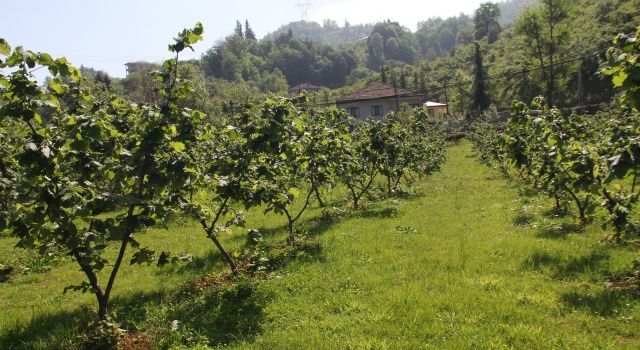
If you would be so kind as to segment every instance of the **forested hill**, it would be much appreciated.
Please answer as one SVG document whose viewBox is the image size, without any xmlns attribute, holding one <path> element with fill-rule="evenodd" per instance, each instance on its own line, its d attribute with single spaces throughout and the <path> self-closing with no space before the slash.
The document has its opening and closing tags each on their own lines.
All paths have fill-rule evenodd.
<svg viewBox="0 0 640 350">
<path fill-rule="evenodd" d="M 202 95 L 207 94 L 221 106 L 223 102 L 245 103 L 261 98 L 261 94 L 272 93 L 282 94 L 297 84 L 309 83 L 335 90 L 323 90 L 319 99 L 328 104 L 344 92 L 335 89 L 354 89 L 368 83 L 387 79 L 403 87 L 423 92 L 430 99 L 449 103 L 451 113 L 465 115 L 473 109 L 472 90 L 478 76 L 484 77 L 491 104 L 500 110 L 507 109 L 513 100 L 529 101 L 539 95 L 552 96 L 558 106 L 574 106 L 578 104 L 598 104 L 609 100 L 613 93 L 609 84 L 596 74 L 603 59 L 602 48 L 608 47 L 616 34 L 633 32 L 640 23 L 640 0 L 513 0 L 507 3 L 484 3 L 470 15 L 462 14 L 454 17 L 424 19 L 414 32 L 395 21 L 385 21 L 370 25 L 339 25 L 331 20 L 324 23 L 297 22 L 263 39 L 257 39 L 248 21 L 238 23 L 228 36 L 211 47 L 200 59 L 190 63 L 193 78 L 201 79 Z M 146 96 L 150 90 L 141 75 L 132 74 L 123 81 L 123 87 L 132 96 Z M 303 34 L 316 36 L 334 45 L 299 39 Z M 481 75 L 477 74 L 476 62 L 483 62 L 485 67 Z M 558 13 L 550 24 L 548 13 Z M 480 60 L 476 56 L 476 42 L 479 47 Z"/>
<path fill-rule="evenodd" d="M 282 26 L 275 31 L 267 34 L 263 39 L 274 40 L 279 36 L 287 33 L 290 29 L 294 37 L 303 41 L 309 40 L 316 43 L 329 45 L 333 47 L 337 47 L 344 44 L 353 44 L 367 38 L 372 32 L 374 25 L 373 23 L 363 24 L 350 24 L 346 19 L 342 27 L 336 20 L 326 19 L 322 24 L 312 21 L 295 21 Z M 535 4 L 537 0 L 508 0 L 497 3 L 501 14 L 499 22 L 502 26 L 512 24 L 516 17 L 527 7 Z M 449 25 L 448 31 L 456 30 L 458 21 L 469 27 L 473 24 L 470 17 L 462 14 L 444 19 L 437 17 L 430 18 L 418 24 L 419 28 L 432 27 L 433 23 L 439 24 L 443 23 L 447 25 L 453 24 L 453 28 Z M 440 28 L 435 28 L 435 34 L 437 35 Z M 406 27 L 415 23 L 405 23 Z"/>
<path fill-rule="evenodd" d="M 294 37 L 304 41 L 308 40 L 316 43 L 329 45 L 333 47 L 337 47 L 344 44 L 355 43 L 360 40 L 366 39 L 370 35 L 373 28 L 373 24 L 363 24 L 351 25 L 347 20 L 342 27 L 336 21 L 327 19 L 321 25 L 316 22 L 300 21 L 292 22 L 282 26 L 275 31 L 266 35 L 263 39 L 270 40 L 275 40 L 278 36 L 286 34 L 290 29 Z"/>
<path fill-rule="evenodd" d="M 511 0 L 498 3 L 501 15 L 499 22 L 503 25 L 508 25 L 512 24 L 520 13 L 525 9 L 536 4 L 539 0 Z"/>
</svg>

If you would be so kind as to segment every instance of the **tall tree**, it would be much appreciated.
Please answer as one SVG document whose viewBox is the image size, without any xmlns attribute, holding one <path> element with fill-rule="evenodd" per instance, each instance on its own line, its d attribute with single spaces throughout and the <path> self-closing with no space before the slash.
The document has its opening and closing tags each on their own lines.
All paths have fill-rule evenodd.
<svg viewBox="0 0 640 350">
<path fill-rule="evenodd" d="M 482 3 L 475 13 L 474 21 L 475 29 L 475 35 L 476 41 L 487 37 L 489 43 L 492 43 L 496 41 L 501 30 L 499 22 L 500 13 L 500 9 L 497 3 L 485 2 L 487 3 Z"/>
<path fill-rule="evenodd" d="M 236 22 L 236 26 L 234 30 L 234 35 L 238 37 L 244 37 L 242 24 L 241 23 L 238 19 Z"/>
<path fill-rule="evenodd" d="M 490 97 L 486 94 L 487 86 L 485 79 L 483 63 L 481 51 L 480 46 L 477 42 L 474 42 L 475 46 L 474 61 L 475 70 L 474 75 L 474 79 L 472 91 L 472 108 L 481 115 L 489 106 L 490 104 Z"/>
<path fill-rule="evenodd" d="M 562 25 L 568 14 L 568 4 L 566 0 L 541 0 L 541 7 L 526 10 L 516 24 L 516 32 L 522 35 L 524 39 L 523 44 L 533 58 L 538 62 L 545 88 L 545 96 L 549 105 L 553 105 L 556 100 L 555 96 L 556 92 L 556 71 L 555 67 L 558 55 L 567 42 L 568 32 Z"/>
<path fill-rule="evenodd" d="M 249 40 L 256 41 L 257 41 L 256 35 L 250 26 L 248 20 L 245 20 L 245 26 L 244 37 Z"/>
<path fill-rule="evenodd" d="M 552 105 L 554 101 L 555 87 L 555 57 L 566 38 L 567 32 L 565 32 L 559 27 L 563 21 L 568 17 L 568 5 L 566 0 L 542 0 L 542 17 L 547 27 L 547 50 L 549 65 L 549 74 L 547 82 L 547 92 L 549 104 Z"/>
<path fill-rule="evenodd" d="M 382 83 L 386 84 L 388 81 L 386 70 L 386 66 L 385 68 L 384 64 L 381 68 L 381 79 Z"/>
</svg>

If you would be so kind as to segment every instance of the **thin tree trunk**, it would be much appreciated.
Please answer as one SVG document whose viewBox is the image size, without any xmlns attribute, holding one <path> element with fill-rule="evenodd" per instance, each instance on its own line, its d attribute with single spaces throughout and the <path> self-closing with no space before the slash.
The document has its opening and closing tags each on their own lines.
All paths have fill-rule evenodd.
<svg viewBox="0 0 640 350">
<path fill-rule="evenodd" d="M 354 205 L 354 209 L 356 209 L 357 211 L 359 204 L 359 197 L 357 196 L 353 185 L 349 184 L 347 184 L 348 187 L 351 193 Z"/>
<path fill-rule="evenodd" d="M 290 244 L 294 243 L 295 236 L 294 235 L 294 226 L 295 222 L 299 219 L 306 209 L 310 201 L 311 196 L 315 190 L 315 186 L 310 189 L 307 195 L 302 209 L 298 213 L 294 218 L 286 207 L 283 210 L 286 216 L 288 221 L 288 225 L 289 235 L 288 241 Z"/>
<path fill-rule="evenodd" d="M 76 249 L 72 254 L 78 264 L 80 265 L 81 269 L 85 274 L 92 288 L 93 293 L 96 297 L 98 304 L 98 316 L 100 320 L 106 320 L 108 311 L 108 299 L 109 298 L 105 299 L 105 294 L 100 284 L 96 274 L 91 267 L 91 266 L 86 263 L 84 258 L 82 258 L 80 254 Z"/>
<path fill-rule="evenodd" d="M 585 207 L 583 204 L 574 192 L 569 189 L 567 185 L 562 186 L 564 187 L 565 191 L 567 191 L 574 200 L 579 211 L 579 219 L 581 224 L 585 224 L 586 222 Z"/>
<path fill-rule="evenodd" d="M 238 271 L 237 266 L 231 256 L 222 245 L 215 234 L 216 233 L 212 233 L 207 236 L 213 241 L 213 242 L 216 246 L 222 255 L 224 259 L 231 269 L 232 273 L 234 276 L 238 275 Z"/>
<path fill-rule="evenodd" d="M 210 224 L 207 223 L 204 217 L 200 217 L 199 222 L 200 220 L 201 225 L 205 231 L 208 238 L 211 239 L 216 246 L 223 257 L 225 261 L 229 266 L 231 270 L 233 275 L 237 275 L 238 271 L 237 266 L 231 256 L 218 239 L 215 230 L 217 223 L 226 209 L 229 198 L 225 198 L 218 209 L 215 216 Z"/>
<path fill-rule="evenodd" d="M 115 283 L 115 280 L 124 257 L 128 243 L 134 229 L 131 225 L 131 221 L 133 220 L 136 204 L 131 204 L 128 210 L 127 215 L 125 220 L 127 229 L 121 240 L 121 243 L 117 258 L 115 262 L 108 281 L 103 297 L 105 306 L 104 305 L 105 313 L 108 306 L 111 292 Z M 144 182 L 144 174 L 142 173 L 139 178 L 138 197 L 142 197 Z M 106 318 L 106 312 L 104 316 Z"/>
<path fill-rule="evenodd" d="M 325 203 L 323 201 L 319 192 L 318 188 L 316 187 L 314 191 L 315 195 L 316 198 L 319 203 L 320 207 L 325 207 Z"/>
</svg>

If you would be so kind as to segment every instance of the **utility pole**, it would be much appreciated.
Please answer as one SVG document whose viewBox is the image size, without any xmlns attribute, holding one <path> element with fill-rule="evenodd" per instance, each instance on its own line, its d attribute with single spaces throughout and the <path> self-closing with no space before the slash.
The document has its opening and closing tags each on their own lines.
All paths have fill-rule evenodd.
<svg viewBox="0 0 640 350">
<path fill-rule="evenodd" d="M 397 87 L 395 83 L 394 84 L 394 89 L 396 104 L 396 112 L 399 111 L 399 100 L 398 96 Z"/>
<path fill-rule="evenodd" d="M 305 21 L 308 17 L 308 14 L 309 10 L 312 6 L 313 5 L 309 2 L 300 2 L 295 5 L 296 10 L 300 11 L 300 15 L 301 21 Z"/>
<path fill-rule="evenodd" d="M 444 89 L 445 93 L 445 97 L 446 111 L 447 115 L 449 115 L 449 111 L 448 94 L 448 89 L 447 91 L 448 86 L 445 82 Z"/>
<path fill-rule="evenodd" d="M 578 87 L 579 103 L 580 105 L 584 105 L 584 101 L 583 84 L 582 70 L 582 66 L 581 62 L 578 68 L 578 72 L 577 81 Z"/>
<path fill-rule="evenodd" d="M 582 68 L 582 64 L 583 60 L 580 60 L 578 67 L 577 77 L 578 93 L 578 98 L 579 104 L 580 106 L 584 105 L 583 81 Z M 580 41 L 578 38 L 578 47 L 581 48 Z"/>
</svg>

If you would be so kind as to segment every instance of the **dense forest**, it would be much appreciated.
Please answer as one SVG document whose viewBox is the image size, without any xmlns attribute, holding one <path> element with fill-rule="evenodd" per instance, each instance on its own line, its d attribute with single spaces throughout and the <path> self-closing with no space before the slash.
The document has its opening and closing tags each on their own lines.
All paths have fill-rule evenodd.
<svg viewBox="0 0 640 350">
<path fill-rule="evenodd" d="M 321 25 L 313 22 L 292 22 L 258 40 L 248 21 L 239 21 L 231 33 L 206 51 L 199 60 L 193 60 L 182 67 L 188 77 L 196 81 L 200 96 L 210 98 L 198 99 L 198 109 L 222 111 L 230 105 L 247 103 L 270 93 L 284 94 L 288 88 L 307 82 L 325 88 L 314 98 L 316 102 L 331 103 L 339 96 L 372 82 L 381 80 L 425 93 L 428 99 L 449 103 L 451 114 L 464 115 L 478 110 L 478 85 L 486 96 L 481 109 L 505 110 L 513 100 L 529 100 L 539 95 L 545 95 L 552 104 L 564 107 L 602 103 L 611 99 L 612 91 L 607 82 L 597 74 L 606 47 L 617 32 L 630 33 L 640 22 L 640 0 L 513 0 L 499 3 L 484 3 L 470 15 L 462 14 L 444 19 L 430 18 L 419 23 L 415 32 L 392 20 L 367 25 L 352 25 L 347 22 L 341 27 L 334 21 L 328 20 Z M 153 101 L 152 79 L 141 73 L 134 73 L 111 86 L 125 90 L 134 100 Z M 98 78 L 103 81 L 107 76 L 100 74 Z"/>
</svg>

